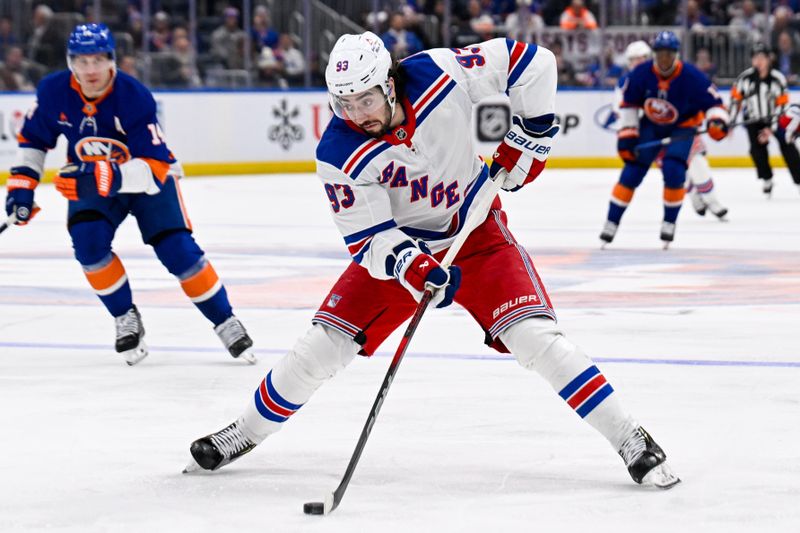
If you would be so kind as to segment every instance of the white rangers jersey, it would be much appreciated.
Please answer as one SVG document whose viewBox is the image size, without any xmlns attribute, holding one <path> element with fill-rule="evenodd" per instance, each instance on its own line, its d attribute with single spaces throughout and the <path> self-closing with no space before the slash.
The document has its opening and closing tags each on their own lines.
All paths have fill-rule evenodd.
<svg viewBox="0 0 800 533">
<path fill-rule="evenodd" d="M 409 57 L 402 62 L 406 78 L 405 93 L 401 101 L 406 117 L 405 122 L 379 139 L 372 138 L 348 121 L 333 117 L 321 139 L 316 152 L 317 172 L 324 184 L 335 221 L 354 260 L 379 279 L 392 279 L 396 248 L 411 240 L 423 240 L 435 252 L 447 248 L 461 228 L 471 208 L 487 190 L 488 169 L 473 147 L 471 128 L 472 106 L 486 96 L 507 93 L 513 113 L 521 118 L 546 120 L 553 117 L 557 75 L 555 58 L 548 49 L 501 38 L 460 49 L 432 49 Z"/>
</svg>

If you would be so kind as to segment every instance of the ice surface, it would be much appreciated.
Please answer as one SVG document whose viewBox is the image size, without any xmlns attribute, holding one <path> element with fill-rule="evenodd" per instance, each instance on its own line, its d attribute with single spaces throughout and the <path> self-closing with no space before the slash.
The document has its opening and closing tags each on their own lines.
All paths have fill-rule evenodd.
<svg viewBox="0 0 800 533">
<path fill-rule="evenodd" d="M 327 518 L 302 514 L 303 502 L 318 501 L 338 485 L 399 337 L 392 336 L 373 360 L 360 358 L 323 388 L 282 430 L 240 461 L 212 475 L 182 475 L 190 441 L 234 421 L 264 374 L 309 325 L 309 319 L 348 260 L 342 240 L 331 222 L 325 195 L 313 175 L 293 175 L 184 180 L 183 193 L 200 242 L 227 285 L 234 307 L 255 340 L 259 363 L 253 367 L 230 358 L 207 323 L 140 239 L 132 219 L 121 227 L 114 247 L 126 266 L 147 331 L 150 357 L 131 369 L 113 351 L 113 322 L 91 292 L 72 254 L 65 225 L 66 204 L 48 184 L 36 190 L 43 211 L 29 227 L 9 229 L 0 240 L 0 531 L 72 532 L 511 531 L 800 531 L 800 193 L 784 169 L 777 174 L 773 199 L 764 199 L 752 170 L 715 170 L 718 197 L 730 210 L 728 224 L 694 214 L 687 200 L 671 250 L 662 251 L 659 242 L 661 177 L 653 171 L 639 189 L 612 246 L 601 252 L 599 238 L 615 170 L 552 170 L 518 193 L 503 195 L 512 230 L 532 254 L 568 335 L 593 355 L 625 403 L 662 446 L 683 483 L 669 492 L 647 491 L 632 483 L 615 451 L 560 400 L 540 378 L 482 345 L 482 333 L 462 309 L 433 310 L 426 314 L 395 381 L 341 506 Z"/>
</svg>

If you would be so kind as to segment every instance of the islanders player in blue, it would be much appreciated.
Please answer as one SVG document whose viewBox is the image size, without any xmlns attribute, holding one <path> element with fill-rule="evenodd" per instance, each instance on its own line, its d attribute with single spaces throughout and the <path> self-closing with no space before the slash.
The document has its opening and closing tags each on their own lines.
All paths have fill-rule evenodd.
<svg viewBox="0 0 800 533">
<path fill-rule="evenodd" d="M 662 169 L 664 184 L 664 213 L 660 235 L 665 249 L 674 238 L 676 221 L 686 192 L 684 187 L 688 163 L 697 128 L 706 120 L 707 132 L 713 140 L 721 140 L 727 135 L 729 118 L 717 90 L 704 74 L 693 66 L 678 59 L 680 43 L 676 35 L 668 30 L 657 35 L 653 42 L 654 59 L 639 64 L 629 75 L 623 87 L 620 108 L 620 128 L 618 134 L 618 152 L 625 164 L 620 177 L 612 192 L 606 223 L 600 235 L 604 245 L 613 241 L 622 217 L 634 194 L 655 159 L 663 149 Z M 660 145 L 639 148 L 638 145 L 668 137 L 673 139 L 665 148 Z"/>
<path fill-rule="evenodd" d="M 240 417 L 225 428 L 196 440 L 190 447 L 192 461 L 186 470 L 216 470 L 248 452 L 279 429 L 307 403 L 318 388 L 360 355 L 370 356 L 392 332 L 413 315 L 426 286 L 434 291 L 432 306 L 442 308 L 456 301 L 476 320 L 475 338 L 515 358 L 524 369 L 538 373 L 577 415 L 604 436 L 623 461 L 635 482 L 667 489 L 680 481 L 667 466 L 664 452 L 626 409 L 605 376 L 581 348 L 569 341 L 555 322 L 555 311 L 527 250 L 514 239 L 495 187 L 497 181 L 508 192 L 521 190 L 542 173 L 559 127 L 555 120 L 556 60 L 547 48 L 501 38 L 458 49 L 434 49 L 415 54 L 394 65 L 381 40 L 371 32 L 340 37 L 330 54 L 325 76 L 334 115 L 317 147 L 317 170 L 329 202 L 330 212 L 352 259 L 314 314 L 311 327 L 260 381 Z M 476 153 L 470 125 L 473 106 L 486 97 L 506 93 L 514 118 L 489 167 Z M 439 264 L 472 212 L 483 221 L 469 233 L 450 267 Z M 475 211 L 487 203 L 493 204 L 489 214 Z"/>
<path fill-rule="evenodd" d="M 136 364 L 148 354 L 140 312 L 133 303 L 131 288 L 122 262 L 112 249 L 112 241 L 116 230 L 129 213 L 136 218 L 144 242 L 152 246 L 163 265 L 178 278 L 183 290 L 204 316 L 213 323 L 215 331 L 233 357 L 255 362 L 251 349 L 252 341 L 240 321 L 234 315 L 224 286 L 192 235 L 192 226 L 182 203 L 178 181 L 182 173 L 180 166 L 167 146 L 157 118 L 155 102 L 149 90 L 133 78 L 116 70 L 114 39 L 105 24 L 78 25 L 68 39 L 68 70 L 55 73 L 42 80 L 37 90 L 37 103 L 27 115 L 18 137 L 19 156 L 7 182 L 6 212 L 17 225 L 27 224 L 36 213 L 33 195 L 42 175 L 46 151 L 54 148 L 58 137 L 63 134 L 68 140 L 67 164 L 55 179 L 56 188 L 69 200 L 67 224 L 75 255 L 89 283 L 115 320 L 116 328 L 115 348 L 129 365 Z"/>
</svg>

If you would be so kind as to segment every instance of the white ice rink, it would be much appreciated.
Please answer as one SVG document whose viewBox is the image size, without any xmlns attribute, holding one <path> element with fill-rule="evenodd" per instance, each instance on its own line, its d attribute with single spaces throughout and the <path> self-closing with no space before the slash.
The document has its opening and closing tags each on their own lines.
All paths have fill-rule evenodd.
<svg viewBox="0 0 800 533">
<path fill-rule="evenodd" d="M 564 404 L 542 379 L 482 345 L 483 334 L 462 308 L 427 312 L 403 362 L 341 506 L 328 517 L 304 516 L 302 504 L 319 499 L 338 485 L 400 335 L 391 336 L 375 359 L 360 358 L 327 385 L 278 433 L 240 461 L 212 475 L 181 475 L 191 441 L 234 421 L 267 370 L 308 326 L 311 315 L 349 259 L 331 219 L 324 194 L 314 175 L 293 175 L 184 180 L 183 191 L 199 240 L 226 284 L 234 307 L 254 338 L 260 361 L 255 368 L 229 358 L 208 324 L 141 240 L 132 219 L 121 227 L 114 247 L 125 265 L 146 326 L 151 355 L 131 369 L 113 351 L 113 322 L 89 288 L 72 254 L 65 226 L 66 202 L 47 184 L 36 192 L 43 210 L 30 226 L 5 231 L 0 243 L 0 531 L 115 532 L 472 532 L 800 531 L 800 193 L 784 170 L 777 171 L 774 198 L 764 199 L 752 170 L 716 170 L 717 194 L 730 211 L 728 224 L 697 216 L 686 201 L 672 250 L 660 250 L 661 177 L 653 171 L 639 190 L 612 246 L 601 252 L 598 240 L 616 170 L 550 170 L 522 192 L 503 195 L 512 231 L 531 252 L 567 333 L 597 361 L 621 398 L 666 451 L 683 483 L 669 492 L 646 490 L 632 482 L 616 452 Z"/>
</svg>

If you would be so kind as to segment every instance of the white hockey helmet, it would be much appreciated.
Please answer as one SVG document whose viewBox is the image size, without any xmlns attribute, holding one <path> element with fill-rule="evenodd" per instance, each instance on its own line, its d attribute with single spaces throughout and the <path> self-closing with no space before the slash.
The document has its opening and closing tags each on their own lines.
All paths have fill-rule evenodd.
<svg viewBox="0 0 800 533">
<path fill-rule="evenodd" d="M 372 32 L 368 31 L 361 34 L 344 34 L 338 39 L 330 53 L 325 75 L 331 105 L 336 115 L 341 118 L 350 118 L 344 110 L 342 97 L 353 96 L 379 86 L 386 99 L 379 99 L 378 104 L 389 103 L 393 115 L 395 97 L 389 86 L 389 71 L 392 65 L 392 60 L 390 54 L 379 37 Z M 368 108 L 361 111 L 371 111 Z M 378 105 L 373 101 L 374 107 Z"/>
<path fill-rule="evenodd" d="M 629 66 L 633 63 L 638 64 L 642 60 L 651 58 L 652 51 L 649 45 L 644 40 L 639 40 L 633 42 L 628 45 L 625 51 L 625 58 L 629 65 Z"/>
</svg>

